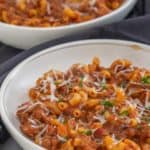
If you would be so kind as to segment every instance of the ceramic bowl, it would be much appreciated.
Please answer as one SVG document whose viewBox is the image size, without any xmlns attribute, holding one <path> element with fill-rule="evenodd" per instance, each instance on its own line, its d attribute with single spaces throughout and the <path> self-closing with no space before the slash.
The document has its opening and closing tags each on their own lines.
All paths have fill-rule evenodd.
<svg viewBox="0 0 150 150">
<path fill-rule="evenodd" d="M 88 29 L 92 27 L 101 26 L 107 24 L 108 24 L 122 20 L 132 9 L 134 6 L 137 0 L 125 0 L 124 4 L 119 8 L 115 10 L 111 13 L 93 20 L 82 23 L 69 25 L 57 27 L 40 28 L 36 27 L 30 27 L 18 26 L 7 24 L 0 22 L 0 41 L 8 45 L 10 45 L 17 48 L 24 49 L 28 49 L 34 46 L 42 43 L 48 41 L 65 36 L 66 35 L 71 35 L 71 34 L 80 32 Z"/>
<path fill-rule="evenodd" d="M 150 63 L 149 59 L 150 53 L 150 46 L 138 43 L 125 41 L 111 40 L 84 40 L 86 41 L 81 41 L 69 43 L 50 48 L 44 50 L 28 58 L 15 67 L 9 74 L 4 81 L 1 87 L 0 94 L 0 109 L 1 117 L 5 125 L 12 136 L 23 149 L 28 150 L 42 150 L 42 148 L 34 143 L 22 134 L 19 128 L 19 123 L 17 119 L 16 114 L 17 107 L 28 99 L 28 95 L 27 93 L 30 87 L 31 87 L 35 84 L 35 80 L 42 75 L 42 74 L 50 69 L 59 69 L 63 71 L 71 65 L 75 63 L 89 63 L 94 56 L 98 56 L 101 59 L 102 65 L 107 66 L 111 64 L 115 60 L 119 58 L 123 58 L 128 59 L 136 66 L 148 68 L 150 67 Z"/>
</svg>

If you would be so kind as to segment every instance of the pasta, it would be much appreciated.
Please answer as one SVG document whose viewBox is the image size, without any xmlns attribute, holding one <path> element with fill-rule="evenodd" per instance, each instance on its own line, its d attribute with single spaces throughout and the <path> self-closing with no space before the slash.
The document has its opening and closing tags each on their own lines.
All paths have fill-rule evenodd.
<svg viewBox="0 0 150 150">
<path fill-rule="evenodd" d="M 41 27 L 53 27 L 71 24 L 78 23 L 90 20 L 104 15 L 110 13 L 121 6 L 124 0 L 0 0 L 0 21 L 3 22 L 10 24 L 22 26 Z"/>
<path fill-rule="evenodd" d="M 95 57 L 91 64 L 74 64 L 65 72 L 54 70 L 50 70 L 37 80 L 35 86 L 29 90 L 29 101 L 22 104 L 18 107 L 17 114 L 20 124 L 21 131 L 29 138 L 37 144 L 49 150 L 125 150 L 150 150 L 150 70 L 133 66 L 131 62 L 125 59 L 119 59 L 114 61 L 108 68 L 101 65 L 99 58 Z"/>
</svg>

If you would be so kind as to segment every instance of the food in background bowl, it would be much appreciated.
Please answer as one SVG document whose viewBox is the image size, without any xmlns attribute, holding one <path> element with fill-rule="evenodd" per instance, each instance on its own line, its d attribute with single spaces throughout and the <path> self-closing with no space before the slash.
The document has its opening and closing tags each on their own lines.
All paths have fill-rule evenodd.
<svg viewBox="0 0 150 150">
<path fill-rule="evenodd" d="M 28 137 L 36 143 L 50 150 L 50 149 L 57 150 L 57 149 L 64 150 L 68 149 L 85 150 L 114 150 L 118 149 L 127 150 L 127 149 L 134 150 L 146 150 L 150 149 L 150 126 L 149 122 L 150 108 L 150 70 L 133 66 L 131 62 L 125 59 L 120 59 L 115 61 L 107 68 L 100 65 L 100 61 L 96 56 L 90 64 L 74 64 L 65 72 L 50 70 L 37 80 L 35 86 L 29 90 L 30 101 L 23 104 L 18 108 L 17 113 L 18 119 L 19 117 L 21 131 Z"/>
<path fill-rule="evenodd" d="M 76 33 L 77 34 L 83 31 L 89 30 L 90 28 L 103 26 L 104 25 L 116 22 L 122 20 L 132 9 L 135 5 L 137 1 L 138 0 L 124 0 L 122 5 L 117 9 L 101 17 L 96 18 L 91 20 L 79 23 L 74 23 L 67 25 L 57 26 L 42 27 L 18 25 L 13 25 L 9 23 L 5 23 L 1 21 L 0 20 L 0 42 L 2 42 L 8 45 L 21 49 L 28 49 L 45 42 L 53 40 L 59 38 Z M 7 17 L 7 10 L 5 9 L 3 16 L 6 20 L 9 19 L 12 14 L 14 14 L 13 11 L 9 17 Z M 27 17 L 28 17 L 28 15 L 24 15 L 23 19 Z M 4 0 L 0 0 L 1 5 Z M 9 2 L 15 2 L 12 0 L 10 1 L 6 0 Z M 19 9 L 15 9 L 16 12 Z M 2 10 L 0 7 L 0 11 Z M 19 11 L 18 14 L 20 14 Z M 15 0 L 18 1 L 20 0 Z M 1 16 L 0 19 L 1 20 Z"/>
<path fill-rule="evenodd" d="M 125 0 L 10 0 L 0 0 L 0 21 L 10 24 L 12 24 L 22 26 L 43 27 L 47 27 L 52 26 L 52 27 L 78 23 L 94 19 L 95 18 L 105 15 L 120 7 L 124 1 Z"/>
</svg>

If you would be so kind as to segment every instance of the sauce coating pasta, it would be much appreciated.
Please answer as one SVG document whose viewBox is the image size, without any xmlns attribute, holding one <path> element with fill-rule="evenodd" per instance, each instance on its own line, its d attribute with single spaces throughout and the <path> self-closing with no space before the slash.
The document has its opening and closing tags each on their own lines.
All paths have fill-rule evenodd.
<svg viewBox="0 0 150 150">
<path fill-rule="evenodd" d="M 30 100 L 18 107 L 17 114 L 20 124 L 20 128 L 23 133 L 37 144 L 49 150 L 125 150 L 150 150 L 150 70 L 133 66 L 131 62 L 125 59 L 120 59 L 116 60 L 108 67 L 103 67 L 100 62 L 99 58 L 95 57 L 91 64 L 73 64 L 65 73 L 57 70 L 51 70 L 45 73 L 36 81 L 36 85 L 29 90 L 29 98 Z"/>
<path fill-rule="evenodd" d="M 0 0 L 0 21 L 10 24 L 12 24 L 22 26 L 43 27 L 52 27 L 78 23 L 90 20 L 104 15 L 110 13 L 121 6 L 124 0 Z"/>
</svg>

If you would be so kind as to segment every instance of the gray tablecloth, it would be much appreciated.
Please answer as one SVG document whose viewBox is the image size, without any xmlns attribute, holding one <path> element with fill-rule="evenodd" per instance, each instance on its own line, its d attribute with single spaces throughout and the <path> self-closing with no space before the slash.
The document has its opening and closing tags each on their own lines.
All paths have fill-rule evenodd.
<svg viewBox="0 0 150 150">
<path fill-rule="evenodd" d="M 11 138 L 5 143 L 6 144 L 0 145 L 0 150 L 21 150 L 20 146 Z"/>
</svg>

